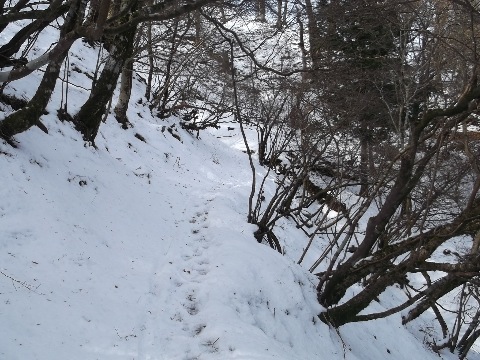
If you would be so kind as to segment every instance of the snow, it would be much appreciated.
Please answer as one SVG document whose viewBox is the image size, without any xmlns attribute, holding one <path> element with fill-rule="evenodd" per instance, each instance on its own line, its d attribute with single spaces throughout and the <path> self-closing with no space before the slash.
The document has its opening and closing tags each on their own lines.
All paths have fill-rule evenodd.
<svg viewBox="0 0 480 360">
<path fill-rule="evenodd" d="M 123 131 L 111 115 L 100 129 L 95 148 L 85 143 L 69 123 L 61 123 L 55 115 L 62 102 L 62 88 L 58 86 L 42 122 L 49 128 L 48 136 L 35 127 L 15 137 L 20 145 L 15 149 L 0 143 L 1 188 L 0 196 L 0 359 L 82 359 L 268 359 L 291 360 L 329 359 L 439 359 L 416 334 L 403 326 L 398 315 L 372 322 L 349 324 L 336 330 L 320 322 L 317 316 L 322 310 L 316 299 L 316 277 L 308 272 L 308 260 L 305 267 L 296 264 L 301 249 L 308 241 L 287 222 L 283 222 L 282 240 L 288 248 L 284 257 L 253 238 L 254 227 L 246 222 L 251 175 L 237 123 L 216 130 L 200 132 L 200 140 L 181 129 L 175 117 L 162 121 L 151 116 L 146 106 L 137 103 L 144 92 L 142 83 L 136 80 L 128 114 L 135 127 Z M 71 72 L 68 107 L 71 114 L 88 98 L 89 79 L 81 72 Z M 97 52 L 78 41 L 70 61 L 85 72 L 95 68 Z M 5 91 L 28 99 L 35 90 L 30 78 L 10 84 Z M 373 306 L 380 308 L 398 300 L 392 294 Z M 169 126 L 180 137 L 181 142 L 166 131 Z M 266 190 L 272 192 L 274 183 L 272 174 Z M 454 355 L 442 352 L 441 359 L 455 359 Z M 137 133 L 146 138 L 144 142 L 135 137 Z M 248 138 L 256 139 L 251 129 Z"/>
<path fill-rule="evenodd" d="M 201 141 L 182 131 L 183 144 L 153 123 L 136 123 L 135 131 L 144 135 L 148 143 L 143 143 L 111 121 L 103 129 L 97 150 L 87 147 L 71 127 L 54 120 L 49 123 L 50 136 L 42 136 L 36 128 L 19 136 L 20 148 L 15 150 L 2 146 L 2 151 L 12 154 L 2 156 L 3 178 L 1 215 L 2 273 L 25 282 L 23 286 L 3 276 L 1 294 L 4 305 L 1 315 L 2 324 L 7 324 L 0 348 L 4 358 L 52 358 L 52 348 L 57 358 L 168 358 L 224 357 L 231 352 L 231 358 L 276 356 L 283 353 L 286 359 L 306 358 L 296 354 L 295 348 L 309 348 L 290 334 L 289 317 L 297 319 L 296 330 L 304 332 L 309 326 L 303 326 L 321 310 L 315 303 L 313 278 L 267 247 L 257 244 L 252 235 L 254 229 L 245 222 L 245 196 L 249 188 L 247 167 L 240 171 L 238 165 L 246 161 L 242 151 L 233 151 L 208 134 L 204 134 Z M 309 329 L 312 344 L 318 335 L 313 323 Z M 297 278 L 306 283 L 302 287 L 294 282 Z M 279 339 L 270 344 L 269 337 Z"/>
</svg>

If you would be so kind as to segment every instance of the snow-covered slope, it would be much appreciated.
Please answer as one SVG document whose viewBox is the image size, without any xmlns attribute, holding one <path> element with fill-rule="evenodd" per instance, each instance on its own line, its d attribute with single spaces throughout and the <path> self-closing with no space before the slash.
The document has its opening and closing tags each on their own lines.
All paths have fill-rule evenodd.
<svg viewBox="0 0 480 360">
<path fill-rule="evenodd" d="M 250 178 L 246 156 L 234 138 L 227 138 L 228 145 L 206 132 L 199 140 L 180 130 L 181 143 L 162 128 L 175 120 L 164 123 L 136 119 L 134 129 L 123 131 L 111 119 L 103 126 L 97 149 L 86 146 L 70 125 L 48 118 L 49 136 L 35 129 L 19 136 L 20 145 L 17 150 L 1 144 L 2 186 L 0 190 L 1 277 L 0 288 L 2 333 L 0 337 L 0 354 L 3 359 L 266 359 L 333 359 L 347 354 L 350 359 L 382 358 L 390 352 L 391 358 L 404 359 L 404 352 L 428 356 L 417 341 L 398 325 L 386 330 L 357 324 L 337 333 L 315 318 L 321 310 L 315 299 L 315 279 L 291 260 L 256 242 L 252 235 L 254 229 L 245 222 Z M 143 134 L 147 144 L 134 137 L 135 133 Z M 398 343 L 398 331 L 406 343 Z"/>
<path fill-rule="evenodd" d="M 316 278 L 290 258 L 257 243 L 253 237 L 254 228 L 245 222 L 251 177 L 237 124 L 228 124 L 235 128 L 201 133 L 200 140 L 179 128 L 171 130 L 180 136 L 181 142 L 166 129 L 174 127 L 178 119 L 159 120 L 150 116 L 147 107 L 136 104 L 144 90 L 136 81 L 129 114 L 135 128 L 122 131 L 111 115 L 101 127 L 95 148 L 86 145 L 70 123 L 62 123 L 54 116 L 60 105 L 61 89 L 57 89 L 43 121 L 49 129 L 48 135 L 34 128 L 16 137 L 20 146 L 15 150 L 4 143 L 0 145 L 0 359 L 49 359 L 282 359 L 286 360 L 335 359 L 437 359 L 438 355 L 429 352 L 424 344 L 401 325 L 398 316 L 373 322 L 347 325 L 336 331 L 320 322 L 316 315 L 322 310 L 316 299 Z M 74 110 L 86 96 L 87 78 L 80 73 L 72 73 L 69 106 Z M 31 97 L 32 86 L 19 80 L 6 89 L 18 96 Z M 76 65 L 88 67 L 88 59 L 95 60 L 91 49 L 83 49 L 71 58 L 83 60 Z M 303 238 L 290 238 L 290 242 L 303 242 Z M 135 137 L 137 133 L 146 138 L 144 142 Z M 284 234 L 295 234 L 285 226 Z M 445 353 L 444 359 L 455 358 Z"/>
</svg>

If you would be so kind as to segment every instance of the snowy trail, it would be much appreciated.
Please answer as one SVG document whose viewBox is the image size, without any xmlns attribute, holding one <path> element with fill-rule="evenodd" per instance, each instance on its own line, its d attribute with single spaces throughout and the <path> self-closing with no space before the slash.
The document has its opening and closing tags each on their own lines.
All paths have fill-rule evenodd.
<svg viewBox="0 0 480 360">
<path fill-rule="evenodd" d="M 201 348 L 201 340 L 196 340 L 207 325 L 203 322 L 198 320 L 203 305 L 209 289 L 202 288 L 202 281 L 209 271 L 209 258 L 207 253 L 211 244 L 211 238 L 203 234 L 208 225 L 208 207 L 203 204 L 193 205 L 190 209 L 185 209 L 186 218 L 177 222 L 178 231 L 164 256 L 159 262 L 161 263 L 152 274 L 150 281 L 150 291 L 147 302 L 144 306 L 146 315 L 145 320 L 139 324 L 144 329 L 139 339 L 138 355 L 140 359 L 147 359 L 150 354 L 157 352 L 159 347 L 163 348 L 166 353 L 165 358 L 184 358 L 194 352 L 193 347 Z M 171 324 L 170 330 L 164 332 L 162 327 L 157 325 L 166 323 Z M 185 346 L 179 346 L 178 341 L 182 342 Z"/>
<path fill-rule="evenodd" d="M 246 205 L 230 198 L 238 196 L 242 188 L 231 190 L 239 186 L 238 171 L 232 172 L 223 178 L 216 176 L 212 168 L 209 151 L 194 151 L 194 153 L 185 153 L 170 161 L 181 166 L 173 166 L 174 174 L 165 173 L 164 180 L 179 189 L 175 202 L 169 202 L 169 220 L 174 226 L 174 230 L 169 234 L 163 234 L 162 239 L 163 252 L 153 262 L 148 278 L 148 292 L 142 295 L 138 301 L 139 313 L 135 328 L 136 353 L 139 359 L 148 359 L 154 354 L 162 353 L 161 359 L 208 359 L 219 352 L 219 338 L 209 334 L 209 330 L 215 327 L 209 312 L 204 311 L 208 304 L 216 304 L 215 311 L 219 314 L 225 313 L 223 297 L 228 296 L 220 289 L 224 286 L 217 273 L 222 271 L 222 259 L 217 256 L 218 250 L 228 240 L 224 236 L 224 231 L 218 232 L 218 227 L 229 228 L 238 222 L 238 209 L 244 209 Z M 192 160 L 202 165 L 197 170 L 187 167 L 182 161 L 187 158 L 193 158 Z M 223 209 L 230 200 L 230 207 L 226 213 L 215 209 Z M 211 292 L 211 286 L 216 286 L 221 291 Z M 216 158 L 213 167 L 220 167 Z M 226 274 L 226 278 L 235 278 L 230 274 Z M 169 186 L 162 182 L 163 189 Z M 196 146 L 206 146 L 200 142 Z M 225 354 L 218 357 L 223 359 Z M 223 161 L 230 162 L 230 158 Z"/>
</svg>

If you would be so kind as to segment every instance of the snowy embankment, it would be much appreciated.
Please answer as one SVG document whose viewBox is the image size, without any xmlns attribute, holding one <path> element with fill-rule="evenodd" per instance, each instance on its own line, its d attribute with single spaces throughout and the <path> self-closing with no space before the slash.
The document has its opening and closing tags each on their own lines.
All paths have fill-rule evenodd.
<svg viewBox="0 0 480 360">
<path fill-rule="evenodd" d="M 143 93 L 141 83 L 136 82 L 128 115 L 135 127 L 124 132 L 111 116 L 102 124 L 95 148 L 86 145 L 70 123 L 62 123 L 54 116 L 60 105 L 61 91 L 58 87 L 43 121 L 49 130 L 48 136 L 35 127 L 17 138 L 20 146 L 16 149 L 0 143 L 1 188 L 0 194 L 0 359 L 71 359 L 282 359 L 287 360 L 334 359 L 439 359 L 401 325 L 399 316 L 363 324 L 351 324 L 336 330 L 320 322 L 316 315 L 322 310 L 316 299 L 316 278 L 290 258 L 257 243 L 253 237 L 254 228 L 245 222 L 251 177 L 237 127 L 229 132 L 224 128 L 210 133 L 204 132 L 199 140 L 181 129 L 171 130 L 180 136 L 181 142 L 167 130 L 178 121 L 173 118 L 163 121 L 151 117 L 146 106 L 136 104 Z M 73 110 L 86 96 L 87 79 L 80 73 L 72 73 L 71 81 L 80 86 L 70 89 L 69 105 Z M 18 96 L 31 96 L 31 86 L 19 81 L 6 90 Z M 297 244 L 305 242 L 304 238 L 283 239 Z M 78 54 L 71 62 L 82 63 Z M 294 234 L 293 226 L 283 234 Z M 147 142 L 134 136 L 139 133 Z M 83 59 L 96 57 L 86 54 Z"/>
</svg>

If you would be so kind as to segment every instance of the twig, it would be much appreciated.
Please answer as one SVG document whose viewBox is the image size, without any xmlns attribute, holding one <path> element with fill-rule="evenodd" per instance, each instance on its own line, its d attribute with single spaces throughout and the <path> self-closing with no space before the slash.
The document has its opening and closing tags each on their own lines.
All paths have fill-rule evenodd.
<svg viewBox="0 0 480 360">
<path fill-rule="evenodd" d="M 0 271 L 0 273 L 12 281 L 13 285 L 15 288 L 16 290 L 15 283 L 16 283 L 30 291 L 40 295 L 42 295 L 36 291 L 40 285 L 39 285 L 35 288 L 34 288 L 25 281 L 22 281 L 18 280 L 11 276 L 7 274 L 2 271 Z"/>
</svg>

